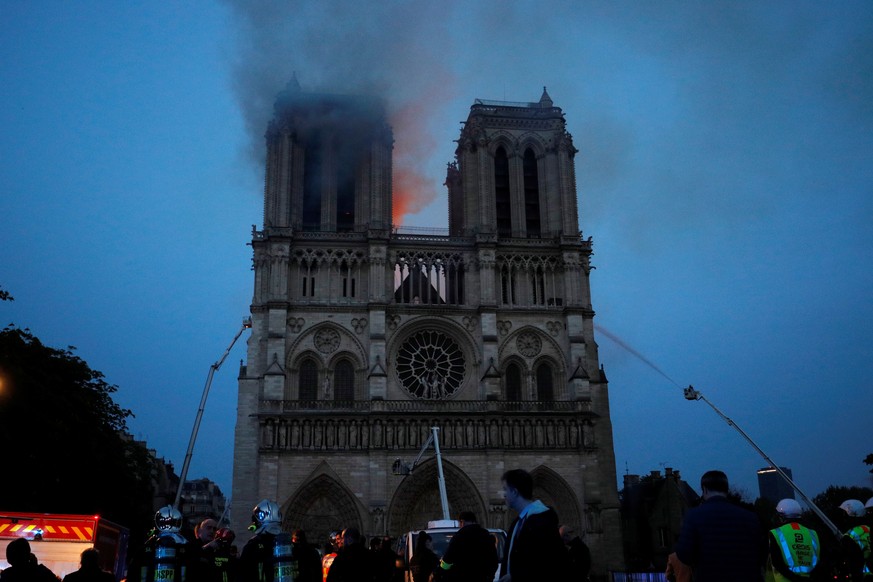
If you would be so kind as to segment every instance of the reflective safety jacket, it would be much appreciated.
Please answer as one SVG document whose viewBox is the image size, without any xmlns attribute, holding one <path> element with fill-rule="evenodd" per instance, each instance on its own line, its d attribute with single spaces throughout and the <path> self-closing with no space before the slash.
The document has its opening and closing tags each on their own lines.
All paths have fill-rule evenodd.
<svg viewBox="0 0 873 582">
<path fill-rule="evenodd" d="M 800 578 L 809 578 L 814 568 L 818 565 L 821 555 L 821 549 L 817 533 L 797 523 L 793 522 L 774 529 L 769 532 L 779 548 L 782 560 L 788 571 Z M 788 579 L 773 565 L 771 560 L 767 574 L 767 580 L 780 582 Z"/>
<path fill-rule="evenodd" d="M 862 549 L 865 564 L 863 570 L 864 574 L 870 574 L 871 571 L 869 567 L 871 559 L 871 543 L 870 528 L 865 525 L 859 525 L 846 532 L 846 535 L 852 538 Z"/>
<path fill-rule="evenodd" d="M 322 574 L 323 582 L 326 582 L 329 570 L 334 560 L 337 556 L 337 552 L 333 552 L 325 555 L 322 559 Z"/>
</svg>

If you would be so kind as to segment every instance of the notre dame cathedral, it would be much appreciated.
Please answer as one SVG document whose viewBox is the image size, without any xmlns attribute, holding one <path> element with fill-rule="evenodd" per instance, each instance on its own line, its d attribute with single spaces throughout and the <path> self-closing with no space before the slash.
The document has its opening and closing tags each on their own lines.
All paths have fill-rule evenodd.
<svg viewBox="0 0 873 582">
<path fill-rule="evenodd" d="M 536 496 L 556 509 L 562 522 L 587 533 L 596 572 L 622 568 L 621 531 L 607 381 L 597 357 L 589 283 L 591 241 L 583 239 L 579 230 L 573 144 L 562 111 L 544 90 L 539 101 L 524 103 L 475 100 L 460 133 L 455 159 L 447 168 L 449 228 L 440 234 L 406 234 L 392 224 L 392 129 L 378 100 L 307 92 L 294 83 L 278 96 L 267 134 L 263 230 L 253 230 L 254 293 L 251 308 L 253 326 L 245 365 L 240 370 L 232 498 L 232 526 L 243 532 L 254 504 L 266 497 L 281 505 L 286 528 L 304 528 L 313 542 L 322 544 L 330 531 L 356 525 L 365 535 L 397 535 L 441 517 L 436 464 L 432 448 L 409 476 L 392 473 L 394 460 L 413 461 L 435 425 L 438 429 L 450 511 L 472 510 L 488 527 L 508 528 L 514 517 L 503 502 L 500 477 L 507 469 L 524 468 L 534 476 Z"/>
</svg>

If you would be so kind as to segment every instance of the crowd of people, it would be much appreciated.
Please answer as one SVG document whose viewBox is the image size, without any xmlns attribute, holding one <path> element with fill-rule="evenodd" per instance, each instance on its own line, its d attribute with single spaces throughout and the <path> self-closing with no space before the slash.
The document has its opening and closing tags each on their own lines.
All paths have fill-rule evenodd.
<svg viewBox="0 0 873 582">
<path fill-rule="evenodd" d="M 389 537 L 374 537 L 367 547 L 360 531 L 353 526 L 332 534 L 323 552 L 308 542 L 304 530 L 283 531 L 280 508 L 274 501 L 263 500 L 253 510 L 252 536 L 237 556 L 234 533 L 208 518 L 197 525 L 191 542 L 181 535 L 182 514 L 171 506 L 164 507 L 155 515 L 155 531 L 129 568 L 129 582 L 404 582 L 426 582 L 503 582 L 588 581 L 592 560 L 588 546 L 570 527 L 560 524 L 556 511 L 533 496 L 533 478 L 525 470 L 513 469 L 502 475 L 502 489 L 507 506 L 516 512 L 501 559 L 495 537 L 479 524 L 474 513 L 465 510 L 458 515 L 458 527 L 441 557 L 434 550 L 432 537 L 425 531 L 418 532 L 411 558 L 401 568 Z M 840 505 L 842 534 L 838 544 L 823 544 L 821 534 L 804 522 L 801 505 L 793 499 L 783 499 L 776 507 L 778 525 L 766 532 L 756 514 L 728 500 L 728 478 L 722 471 L 709 471 L 701 477 L 702 504 L 686 513 L 674 552 L 670 554 L 665 575 L 670 582 L 807 582 L 830 580 L 873 581 L 870 529 L 873 501 L 847 500 Z M 37 560 L 27 540 L 20 538 L 9 543 L 5 552 L 10 567 L 0 572 L 0 582 L 55 582 L 60 579 Z M 100 569 L 98 550 L 90 548 L 81 553 L 81 569 L 64 577 L 64 582 L 111 582 L 115 576 Z"/>
<path fill-rule="evenodd" d="M 873 497 L 865 503 L 850 498 L 841 504 L 837 527 L 842 533 L 837 544 L 823 544 L 821 534 L 804 522 L 801 505 L 795 499 L 783 499 L 776 506 L 778 525 L 768 531 L 762 528 L 756 514 L 728 500 L 729 483 L 726 474 L 721 471 L 708 471 L 701 478 L 702 504 L 685 514 L 675 552 L 669 556 L 666 574 L 667 580 L 677 582 L 730 582 L 740 580 L 754 582 L 849 580 L 856 582 L 873 580 L 873 559 L 871 555 L 870 522 L 873 515 Z"/>
</svg>

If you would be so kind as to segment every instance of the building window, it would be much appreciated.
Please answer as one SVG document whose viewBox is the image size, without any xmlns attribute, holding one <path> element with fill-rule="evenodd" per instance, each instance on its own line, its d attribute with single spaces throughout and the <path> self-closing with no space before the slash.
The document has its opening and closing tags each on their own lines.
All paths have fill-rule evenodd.
<svg viewBox="0 0 873 582">
<path fill-rule="evenodd" d="M 340 272 L 342 288 L 341 291 L 343 297 L 355 297 L 355 279 L 351 275 L 351 270 L 346 262 L 343 262 L 340 267 Z"/>
<path fill-rule="evenodd" d="M 305 262 L 301 267 L 301 271 L 303 275 L 302 280 L 302 297 L 314 297 L 315 291 L 315 276 L 318 270 L 317 267 L 314 262 Z"/>
<path fill-rule="evenodd" d="M 414 304 L 464 304 L 464 277 L 463 258 L 460 253 L 442 253 L 422 251 L 399 254 L 394 265 L 394 298 L 397 303 Z"/>
<path fill-rule="evenodd" d="M 337 177 L 336 212 L 336 222 L 337 232 L 348 232 L 354 230 L 355 218 L 355 171 L 354 160 L 347 155 L 340 155 Z"/>
<path fill-rule="evenodd" d="M 501 269 L 501 287 L 502 303 L 507 305 L 516 304 L 518 303 L 515 285 L 515 275 L 510 266 L 504 265 Z"/>
<path fill-rule="evenodd" d="M 316 134 L 306 146 L 304 156 L 304 171 L 302 225 L 304 231 L 321 231 L 321 203 L 323 183 L 323 147 L 321 136 Z"/>
<path fill-rule="evenodd" d="M 523 175 L 525 206 L 526 228 L 527 236 L 539 238 L 541 234 L 537 160 L 533 150 L 528 148 L 525 152 L 523 160 Z"/>
<path fill-rule="evenodd" d="M 354 370 L 352 364 L 347 360 L 341 360 L 336 365 L 334 371 L 335 393 L 335 400 L 341 401 L 348 400 L 354 400 L 355 389 L 354 388 Z"/>
<path fill-rule="evenodd" d="M 505 395 L 507 401 L 518 401 L 522 400 L 521 371 L 519 365 L 512 363 L 506 368 L 505 379 Z"/>
<path fill-rule="evenodd" d="M 311 359 L 306 359 L 301 363 L 299 374 L 299 400 L 316 400 L 318 388 L 318 371 L 316 362 Z"/>
<path fill-rule="evenodd" d="M 546 363 L 541 363 L 536 370 L 536 376 L 538 396 L 538 401 L 553 401 L 554 399 L 553 373 L 550 365 Z"/>
<path fill-rule="evenodd" d="M 532 303 L 535 305 L 545 305 L 546 301 L 545 296 L 545 274 L 542 267 L 538 266 L 532 270 L 530 279 L 531 285 L 531 293 Z"/>
<path fill-rule="evenodd" d="M 494 179 L 495 183 L 495 191 L 497 231 L 499 236 L 510 237 L 512 232 L 510 185 L 509 163 L 506 151 L 503 147 L 499 147 L 496 151 L 494 161 L 495 175 Z"/>
<path fill-rule="evenodd" d="M 449 398 L 460 389 L 466 376 L 466 360 L 457 339 L 438 330 L 421 330 L 404 341 L 398 350 L 395 360 L 395 370 L 402 387 L 411 395 L 417 398 L 432 400 Z"/>
</svg>

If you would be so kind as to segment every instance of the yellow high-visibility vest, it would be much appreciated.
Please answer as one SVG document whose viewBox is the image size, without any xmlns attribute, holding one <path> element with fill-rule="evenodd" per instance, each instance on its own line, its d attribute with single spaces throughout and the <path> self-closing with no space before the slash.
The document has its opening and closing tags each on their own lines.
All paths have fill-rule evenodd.
<svg viewBox="0 0 873 582">
<path fill-rule="evenodd" d="M 784 563 L 791 572 L 802 577 L 809 577 L 814 568 L 818 565 L 820 558 L 820 543 L 816 532 L 793 522 L 774 529 L 769 532 L 778 543 Z M 771 563 L 767 573 L 767 580 L 779 582 L 788 580 L 779 573 Z"/>
</svg>

